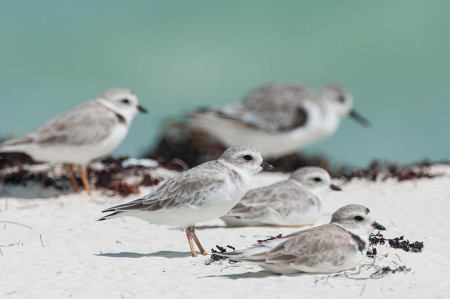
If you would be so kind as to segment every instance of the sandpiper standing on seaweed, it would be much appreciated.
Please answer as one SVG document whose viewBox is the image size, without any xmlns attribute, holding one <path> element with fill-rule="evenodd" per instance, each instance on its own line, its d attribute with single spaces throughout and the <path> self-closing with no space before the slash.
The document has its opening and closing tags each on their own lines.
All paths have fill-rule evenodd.
<svg viewBox="0 0 450 299">
<path fill-rule="evenodd" d="M 225 215 L 244 195 L 251 182 L 253 175 L 263 170 L 274 170 L 273 166 L 263 161 L 259 151 L 252 147 L 246 146 L 234 146 L 229 148 L 216 160 L 207 162 L 181 173 L 169 180 L 147 195 L 134 201 L 103 210 L 102 212 L 113 212 L 99 219 L 99 221 L 122 216 L 134 216 L 155 224 L 163 224 L 181 226 L 186 228 L 186 233 L 192 256 L 196 256 L 194 240 L 202 255 L 207 254 L 196 235 L 194 227 L 196 223 L 216 218 Z"/>
<path fill-rule="evenodd" d="M 329 85 L 315 93 L 302 86 L 294 85 L 266 85 L 252 91 L 240 102 L 213 109 L 205 109 L 191 113 L 193 120 L 191 126 L 207 131 L 228 146 L 235 144 L 246 144 L 258 148 L 264 157 L 278 157 L 295 152 L 306 145 L 323 139 L 335 133 L 343 117 L 349 116 L 365 126 L 370 123 L 354 110 L 352 96 L 338 85 Z"/>
<path fill-rule="evenodd" d="M 87 102 L 67 112 L 57 116 L 26 136 L 10 140 L 0 144 L 0 152 L 22 152 L 27 154 L 37 161 L 56 162 L 65 163 L 75 192 L 79 192 L 73 169 L 76 164 L 79 168 L 79 172 L 83 185 L 90 196 L 91 192 L 85 168 L 88 163 L 93 160 L 111 153 L 123 140 L 127 134 L 133 119 L 138 112 L 148 112 L 138 102 L 136 95 L 127 89 L 119 88 L 114 88 L 105 91 L 95 99 Z"/>
</svg>

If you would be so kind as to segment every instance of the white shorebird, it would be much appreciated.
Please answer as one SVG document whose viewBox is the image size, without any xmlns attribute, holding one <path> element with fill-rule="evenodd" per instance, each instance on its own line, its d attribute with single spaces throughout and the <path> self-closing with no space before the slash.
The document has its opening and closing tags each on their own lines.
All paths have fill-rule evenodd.
<svg viewBox="0 0 450 299">
<path fill-rule="evenodd" d="M 264 157 L 277 157 L 295 152 L 306 145 L 323 139 L 335 133 L 343 117 L 349 116 L 366 126 L 369 122 L 353 110 L 353 99 L 351 95 L 337 85 L 329 85 L 316 92 L 311 92 L 307 88 L 296 85 L 265 85 L 250 92 L 242 101 L 215 109 L 204 109 L 190 114 L 193 119 L 191 127 L 203 129 L 216 137 L 227 146 L 235 144 L 246 144 L 258 148 Z"/>
<path fill-rule="evenodd" d="M 292 173 L 287 180 L 263 187 L 250 190 L 237 205 L 222 218 L 228 226 L 262 226 L 266 225 L 283 226 L 300 226 L 313 224 L 322 214 L 323 202 L 323 198 L 329 190 L 341 191 L 341 188 L 331 183 L 331 179 L 329 173 L 324 169 L 317 167 L 304 167 Z"/>
<path fill-rule="evenodd" d="M 194 227 L 196 223 L 216 218 L 225 215 L 244 195 L 251 182 L 253 175 L 263 170 L 274 170 L 273 166 L 263 161 L 259 151 L 249 146 L 234 146 L 229 148 L 216 160 L 207 162 L 179 174 L 163 184 L 147 195 L 134 201 L 107 209 L 101 212 L 113 212 L 108 215 L 99 219 L 99 221 L 122 216 L 134 216 L 155 224 L 165 224 L 186 227 L 186 233 L 192 256 L 196 256 L 193 240 L 203 255 L 207 254 L 196 236 Z"/>
<path fill-rule="evenodd" d="M 278 274 L 291 274 L 299 272 L 322 273 L 333 273 L 351 269 L 358 266 L 366 255 L 370 233 L 375 229 L 385 230 L 385 227 L 374 221 L 368 208 L 360 205 L 353 204 L 342 207 L 332 215 L 331 223 L 298 232 L 281 238 L 265 241 L 242 252 L 220 253 L 231 258 L 232 260 L 256 263 L 265 269 Z"/>
<path fill-rule="evenodd" d="M 36 161 L 57 162 L 67 164 L 67 169 L 69 173 L 72 185 L 77 193 L 79 192 L 73 169 L 73 165 L 78 165 L 80 177 L 87 192 L 91 196 L 91 191 L 85 169 L 86 165 L 93 160 L 111 153 L 123 141 L 127 134 L 133 119 L 138 112 L 148 112 L 138 102 L 136 95 L 127 89 L 119 88 L 114 88 L 105 91 L 95 99 L 87 102 L 67 112 L 57 116 L 26 136 L 10 140 L 0 144 L 0 152 L 22 152 L 28 154 Z"/>
</svg>

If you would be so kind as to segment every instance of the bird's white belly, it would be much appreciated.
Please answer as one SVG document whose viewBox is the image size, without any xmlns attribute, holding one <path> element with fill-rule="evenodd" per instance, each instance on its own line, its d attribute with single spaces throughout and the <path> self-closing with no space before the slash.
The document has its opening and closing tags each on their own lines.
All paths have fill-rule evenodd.
<svg viewBox="0 0 450 299">
<path fill-rule="evenodd" d="M 195 119 L 192 126 L 205 130 L 216 137 L 222 142 L 228 146 L 239 144 L 252 146 L 258 149 L 264 158 L 271 157 L 277 157 L 295 152 L 301 148 L 309 144 L 322 139 L 330 134 L 329 130 L 324 127 L 319 111 L 312 109 L 307 124 L 294 130 L 286 132 L 269 132 L 259 129 L 243 126 L 235 123 L 235 122 L 210 115 L 203 115 Z"/>
<path fill-rule="evenodd" d="M 197 223 L 210 220 L 224 215 L 235 206 L 244 195 L 246 191 L 242 188 L 238 188 L 229 183 L 224 188 L 212 193 L 205 199 L 205 203 L 200 206 L 188 205 L 181 205 L 176 207 L 163 209 L 153 212 L 146 211 L 126 212 L 122 216 L 134 216 L 155 224 L 162 224 L 180 226 L 185 227 L 193 225 Z"/>
<path fill-rule="evenodd" d="M 109 136 L 103 140 L 97 143 L 78 145 L 70 145 L 58 144 L 46 146 L 42 146 L 38 144 L 27 145 L 26 147 L 18 148 L 18 151 L 22 151 L 30 155 L 34 160 L 39 161 L 55 162 L 75 164 L 85 165 L 95 159 L 106 155 L 114 151 L 114 150 L 123 140 L 127 136 L 128 127 L 125 125 L 116 125 Z"/>
</svg>

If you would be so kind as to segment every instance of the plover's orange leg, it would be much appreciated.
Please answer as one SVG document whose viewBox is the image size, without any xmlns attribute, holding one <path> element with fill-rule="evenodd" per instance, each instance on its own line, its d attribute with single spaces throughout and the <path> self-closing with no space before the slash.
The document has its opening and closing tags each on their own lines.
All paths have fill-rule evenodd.
<svg viewBox="0 0 450 299">
<path fill-rule="evenodd" d="M 79 171 L 79 172 L 83 185 L 87 192 L 90 197 L 91 195 L 91 190 L 87 176 L 87 175 L 86 171 L 83 166 L 80 166 Z"/>
<path fill-rule="evenodd" d="M 195 226 L 192 226 L 191 233 L 192 231 L 192 237 L 200 251 L 202 255 L 207 255 L 207 253 L 204 249 L 200 242 L 195 233 Z"/>
<path fill-rule="evenodd" d="M 186 228 L 186 234 L 189 244 L 192 256 L 192 257 L 196 257 L 197 256 L 194 245 L 192 239 L 192 233 L 191 229 L 194 228 L 191 226 Z"/>
<path fill-rule="evenodd" d="M 77 181 L 75 177 L 73 169 L 73 165 L 72 164 L 68 164 L 67 167 L 67 171 L 69 174 L 70 180 L 72 185 L 75 192 L 76 193 L 80 193 Z"/>
</svg>

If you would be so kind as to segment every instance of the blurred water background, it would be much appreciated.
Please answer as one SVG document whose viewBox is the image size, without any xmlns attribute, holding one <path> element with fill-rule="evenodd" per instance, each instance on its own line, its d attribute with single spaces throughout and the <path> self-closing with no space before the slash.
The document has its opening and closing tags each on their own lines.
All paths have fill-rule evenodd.
<svg viewBox="0 0 450 299">
<path fill-rule="evenodd" d="M 306 148 L 304 152 L 325 154 L 338 164 L 364 165 L 375 158 L 407 163 L 427 158 L 434 160 L 448 159 L 450 148 L 450 17 L 450 1 L 138 1 L 55 1 L 0 1 L 0 137 L 20 136 L 27 133 L 55 115 L 96 96 L 105 89 L 117 86 L 131 88 L 138 96 L 141 103 L 150 110 L 150 115 L 140 115 L 135 119 L 127 139 L 114 153 L 137 156 L 155 143 L 164 122 L 169 118 L 200 106 L 219 105 L 238 100 L 252 88 L 269 82 L 304 84 L 316 90 L 329 82 L 336 82 L 352 92 L 356 109 L 372 121 L 372 128 L 366 129 L 348 119 L 344 120 L 336 135 L 326 140 Z"/>
</svg>

